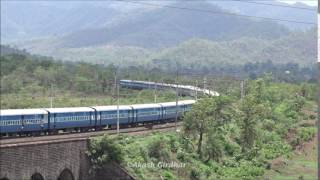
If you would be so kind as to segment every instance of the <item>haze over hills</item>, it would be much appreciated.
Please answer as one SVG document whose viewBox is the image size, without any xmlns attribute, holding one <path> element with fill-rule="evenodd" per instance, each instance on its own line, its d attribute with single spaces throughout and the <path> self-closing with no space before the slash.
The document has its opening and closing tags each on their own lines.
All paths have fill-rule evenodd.
<svg viewBox="0 0 320 180">
<path fill-rule="evenodd" d="M 204 68 L 202 67 L 212 68 L 216 66 L 225 66 L 233 64 L 243 65 L 243 64 L 251 62 L 267 62 L 269 61 L 280 64 L 293 63 L 297 63 L 301 65 L 310 65 L 316 62 L 317 51 L 316 47 L 317 43 L 316 34 L 316 30 L 313 29 L 306 32 L 294 33 L 287 37 L 275 40 L 259 40 L 255 38 L 243 38 L 232 41 L 220 42 L 216 42 L 200 39 L 194 39 L 181 44 L 177 47 L 166 49 L 154 55 L 153 59 L 158 60 L 152 62 L 156 62 L 157 67 L 162 60 L 170 60 L 174 62 L 177 61 L 181 66 L 185 66 L 187 68 Z M 163 62 L 162 65 L 166 65 Z M 169 66 L 165 68 L 171 68 Z"/>
<path fill-rule="evenodd" d="M 165 69 L 175 68 L 174 63 L 177 62 L 186 69 L 200 69 L 204 67 L 208 67 L 234 65 L 242 65 L 249 62 L 266 62 L 271 61 L 277 64 L 296 63 L 305 66 L 312 65 L 316 60 L 316 52 L 317 42 L 315 29 L 308 30 L 310 31 L 293 33 L 288 36 L 283 37 L 279 39 L 271 39 L 267 40 L 245 37 L 230 41 L 213 41 L 205 39 L 195 38 L 186 41 L 173 47 L 161 49 L 149 49 L 131 46 L 114 46 L 106 45 L 86 47 L 76 48 L 63 48 L 52 51 L 40 50 L 43 52 L 58 59 L 62 59 L 70 61 L 83 61 L 87 62 L 108 64 L 109 63 L 120 64 L 124 66 L 141 65 L 146 65 L 150 67 L 161 67 Z M 36 52 L 38 54 L 41 52 Z"/>
<path fill-rule="evenodd" d="M 250 2 L 236 0 L 234 1 L 208 1 L 211 3 L 217 5 L 223 9 L 240 14 L 254 16 L 274 18 L 279 19 L 283 19 L 296 21 L 317 23 L 317 7 L 313 6 L 309 6 L 300 2 L 290 5 L 286 3 L 275 1 L 254 1 Z M 305 30 L 310 28 L 315 25 L 283 22 L 279 22 L 287 27 L 292 30 Z M 299 7 L 301 9 L 295 9 Z"/>
<path fill-rule="evenodd" d="M 103 27 L 88 28 L 81 30 L 75 31 L 66 35 L 54 38 L 55 44 L 55 48 L 74 48 L 101 45 L 105 44 L 112 45 L 120 45 L 135 46 L 149 48 L 160 48 L 173 46 L 192 38 L 198 38 L 221 41 L 236 39 L 240 37 L 255 37 L 264 39 L 277 38 L 281 36 L 287 35 L 288 31 L 285 27 L 274 22 L 261 20 L 248 19 L 235 16 L 231 16 L 220 14 L 186 11 L 168 8 L 158 8 L 153 10 L 131 17 L 126 20 L 111 26 Z M 221 13 L 225 12 L 219 8 L 206 2 L 200 1 L 198 2 L 177 2 L 172 5 L 179 7 L 199 9 Z"/>
<path fill-rule="evenodd" d="M 161 9 L 161 7 L 151 6 L 140 4 L 134 4 L 126 2 L 112 1 L 105 2 L 97 1 L 90 2 L 80 1 L 40 1 L 35 2 L 31 1 L 1 1 L 1 34 L 2 42 L 9 42 L 13 40 L 29 39 L 52 36 L 60 36 L 77 31 L 85 29 L 93 29 L 105 27 L 111 27 L 126 20 L 133 17 L 138 16 L 152 10 Z M 248 15 L 287 19 L 302 21 L 316 22 L 316 8 L 300 3 L 290 5 L 274 1 L 265 1 L 269 4 L 284 5 L 294 7 L 301 7 L 313 9 L 315 11 L 302 10 L 290 8 L 271 6 L 235 1 L 208 1 L 207 3 L 214 4 L 228 11 Z M 279 22 L 285 25 L 291 29 L 303 29 L 310 28 L 310 25 L 298 24 Z M 155 4 L 175 4 L 178 2 L 172 1 L 149 1 Z M 206 3 L 205 0 L 200 2 Z"/>
<path fill-rule="evenodd" d="M 212 13 L 144 5 L 113 1 L 109 3 L 99 2 L 61 2 L 49 1 L 38 4 L 32 3 L 2 3 L 1 10 L 2 17 L 1 26 L 2 33 L 1 38 L 10 43 L 14 39 L 20 39 L 14 43 L 18 47 L 37 54 L 51 56 L 61 60 L 109 63 L 119 63 L 127 65 L 148 63 L 155 59 L 182 59 L 187 58 L 189 64 L 199 62 L 203 64 L 216 63 L 229 63 L 242 64 L 246 62 L 269 60 L 279 63 L 285 63 L 291 61 L 301 64 L 308 64 L 313 61 L 314 51 L 316 46 L 313 40 L 315 34 L 312 30 L 296 33 L 291 31 L 298 29 L 306 30 L 311 28 L 302 24 L 287 23 L 225 15 L 222 13 L 234 12 L 247 15 L 284 18 L 285 14 L 292 17 L 299 16 L 301 21 L 314 21 L 316 13 L 287 8 L 281 8 L 235 1 L 229 2 L 221 1 L 194 1 L 190 2 L 172 1 L 161 1 L 151 2 L 154 4 L 167 5 L 191 9 L 199 9 L 218 13 Z M 296 4 L 291 7 L 303 6 L 300 4 Z M 22 13 L 15 13 L 17 8 Z M 291 35 L 300 33 L 300 36 Z M 288 58 L 283 58 L 288 54 Z"/>
<path fill-rule="evenodd" d="M 94 28 L 107 27 L 121 22 L 127 18 L 131 17 L 154 8 L 144 8 L 128 5 L 122 3 L 120 8 L 118 2 L 114 1 L 111 1 L 107 3 L 96 1 L 91 2 L 79 1 L 20 1 L 1 1 L 1 34 L 2 42 L 6 42 L 19 41 L 29 39 L 34 39 L 46 37 L 57 37 L 76 31 L 89 28 Z"/>
</svg>

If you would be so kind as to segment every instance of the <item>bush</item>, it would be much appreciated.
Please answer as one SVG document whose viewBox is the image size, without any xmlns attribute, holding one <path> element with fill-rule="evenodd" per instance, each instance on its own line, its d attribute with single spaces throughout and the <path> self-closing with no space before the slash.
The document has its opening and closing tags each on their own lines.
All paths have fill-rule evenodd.
<svg viewBox="0 0 320 180">
<path fill-rule="evenodd" d="M 188 158 L 187 155 L 188 154 L 184 152 L 183 149 L 178 149 L 177 154 L 177 159 L 183 162 L 186 162 Z"/>
<path fill-rule="evenodd" d="M 148 151 L 149 150 L 144 147 L 140 147 L 139 152 L 140 155 L 144 160 L 146 162 L 149 160 Z"/>
<path fill-rule="evenodd" d="M 308 117 L 312 120 L 315 120 L 316 118 L 316 116 L 312 114 Z"/>
<path fill-rule="evenodd" d="M 237 154 L 241 152 L 241 147 L 236 143 L 229 141 L 230 142 L 226 142 L 224 145 L 224 149 L 227 155 L 234 156 L 232 155 Z"/>
<path fill-rule="evenodd" d="M 217 173 L 226 178 L 221 178 L 224 179 L 257 179 L 255 178 L 264 174 L 264 167 L 255 166 L 252 162 L 244 160 L 242 160 L 241 162 L 240 160 L 240 165 L 237 167 L 222 167 L 218 169 Z"/>
<path fill-rule="evenodd" d="M 274 140 L 276 141 L 272 141 L 266 144 L 263 144 L 262 149 L 262 154 L 264 154 L 265 158 L 268 159 L 273 159 L 281 155 L 284 155 L 289 156 L 292 149 L 291 146 L 282 140 Z"/>
<path fill-rule="evenodd" d="M 179 147 L 179 140 L 177 136 L 175 135 L 171 136 L 169 136 L 170 140 L 169 139 L 170 149 L 172 152 L 177 152 Z"/>
<path fill-rule="evenodd" d="M 159 161 L 168 161 L 170 158 L 170 151 L 168 149 L 167 142 L 162 139 L 164 138 L 157 138 L 156 140 L 149 144 L 148 148 L 148 152 L 149 156 L 158 160 Z"/>
<path fill-rule="evenodd" d="M 310 140 L 315 136 L 316 132 L 316 128 L 314 127 L 301 127 L 303 128 L 299 128 L 298 131 L 298 137 L 303 141 L 308 141 Z"/>
<path fill-rule="evenodd" d="M 163 176 L 164 180 L 173 180 L 178 179 L 169 171 L 164 171 Z"/>
<path fill-rule="evenodd" d="M 199 170 L 195 168 L 192 168 L 190 174 L 190 179 L 195 180 L 201 179 L 200 178 L 201 174 Z"/>
<path fill-rule="evenodd" d="M 121 146 L 117 143 L 119 142 L 114 139 L 116 138 L 112 138 L 107 135 L 102 136 L 104 137 L 98 138 L 94 138 L 90 139 L 89 150 L 87 153 L 93 165 L 93 168 L 96 169 L 100 168 L 105 164 L 111 161 L 114 161 L 120 164 L 123 160 L 124 153 Z"/>
</svg>

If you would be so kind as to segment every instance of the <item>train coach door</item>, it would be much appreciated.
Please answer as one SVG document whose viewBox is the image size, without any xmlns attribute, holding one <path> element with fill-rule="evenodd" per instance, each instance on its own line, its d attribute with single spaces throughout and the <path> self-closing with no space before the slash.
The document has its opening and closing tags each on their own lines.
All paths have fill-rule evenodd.
<svg viewBox="0 0 320 180">
<path fill-rule="evenodd" d="M 129 111 L 129 123 L 134 123 L 135 117 L 135 110 L 131 105 L 130 107 L 131 109 Z"/>
<path fill-rule="evenodd" d="M 23 132 L 25 127 L 25 123 L 24 116 L 23 114 L 21 117 L 21 127 L 20 131 Z"/>
<path fill-rule="evenodd" d="M 46 124 L 48 126 L 45 128 L 49 128 L 48 118 L 48 114 L 44 114 L 43 119 L 41 125 L 41 126 L 43 129 Z"/>
<path fill-rule="evenodd" d="M 96 125 L 95 124 L 95 119 L 94 112 L 89 112 L 90 122 L 90 126 Z M 94 125 L 93 123 L 94 121 Z"/>
<path fill-rule="evenodd" d="M 132 111 L 134 112 L 133 117 L 134 115 L 134 121 L 132 122 L 137 123 L 138 121 L 138 111 L 139 110 L 135 109 Z"/>
<path fill-rule="evenodd" d="M 160 112 L 160 120 L 163 120 L 164 118 L 164 108 L 161 104 L 160 107 L 161 105 L 160 110 L 159 114 Z"/>
</svg>

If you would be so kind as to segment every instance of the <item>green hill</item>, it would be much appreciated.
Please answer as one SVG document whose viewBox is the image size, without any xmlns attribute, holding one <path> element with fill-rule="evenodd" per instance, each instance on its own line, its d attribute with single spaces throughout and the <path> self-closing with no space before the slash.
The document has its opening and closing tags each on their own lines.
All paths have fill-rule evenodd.
<svg viewBox="0 0 320 180">
<path fill-rule="evenodd" d="M 161 64 L 166 64 L 168 59 L 172 62 L 178 62 L 180 65 L 188 68 L 203 67 L 211 68 L 217 65 L 242 65 L 251 62 L 266 62 L 270 61 L 276 64 L 296 63 L 302 65 L 310 65 L 316 62 L 316 34 L 314 29 L 313 29 L 306 32 L 294 33 L 287 37 L 276 40 L 263 40 L 255 38 L 244 38 L 232 41 L 220 42 L 216 42 L 200 39 L 195 39 L 187 41 L 173 48 L 169 48 L 154 54 L 153 59 L 154 57 L 153 63 L 158 65 Z"/>
</svg>

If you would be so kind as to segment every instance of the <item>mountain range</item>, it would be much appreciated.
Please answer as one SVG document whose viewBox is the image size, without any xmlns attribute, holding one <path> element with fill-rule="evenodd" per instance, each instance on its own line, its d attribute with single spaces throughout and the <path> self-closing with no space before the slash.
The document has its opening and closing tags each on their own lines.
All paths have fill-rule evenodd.
<svg viewBox="0 0 320 180">
<path fill-rule="evenodd" d="M 248 62 L 270 60 L 278 63 L 292 61 L 303 64 L 312 62 L 315 48 L 314 32 L 311 25 L 280 21 L 272 21 L 253 17 L 258 16 L 299 21 L 316 22 L 316 8 L 299 3 L 290 5 L 275 1 L 269 1 L 265 3 L 258 3 L 235 1 L 202 1 L 110 1 L 106 2 L 102 1 L 85 2 L 77 1 L 19 2 L 1 1 L 1 38 L 4 43 L 14 45 L 33 53 L 50 56 L 64 60 L 111 63 L 128 62 L 132 64 L 151 62 L 155 59 L 178 59 L 189 58 L 188 62 L 194 63 L 198 60 L 208 63 L 228 62 L 241 64 Z M 252 16 L 251 18 L 241 16 L 241 15 Z"/>
</svg>

